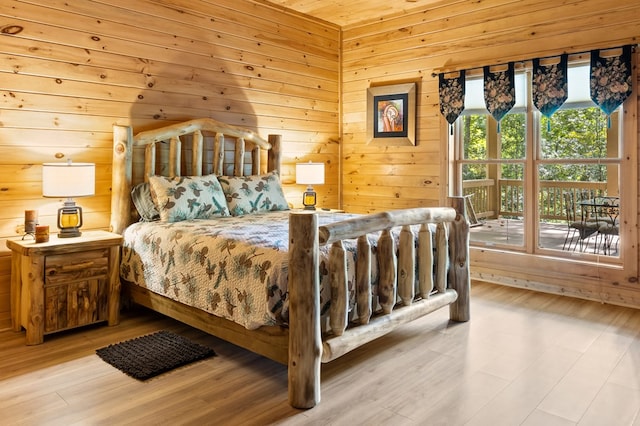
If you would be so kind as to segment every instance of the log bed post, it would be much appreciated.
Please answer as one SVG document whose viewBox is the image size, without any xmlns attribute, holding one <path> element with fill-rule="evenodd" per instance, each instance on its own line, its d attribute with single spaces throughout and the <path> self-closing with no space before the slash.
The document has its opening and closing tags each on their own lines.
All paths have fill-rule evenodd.
<svg viewBox="0 0 640 426">
<path fill-rule="evenodd" d="M 450 305 L 450 319 L 456 321 L 464 322 L 470 320 L 470 280 L 469 257 L 469 224 L 466 213 L 464 197 L 451 197 L 451 205 L 456 211 L 456 219 L 451 223 L 450 236 L 450 258 L 451 264 L 449 270 L 449 286 L 458 293 L 458 297 L 456 301 Z"/>
<path fill-rule="evenodd" d="M 131 190 L 132 174 L 131 166 L 132 158 L 132 152 L 130 142 L 132 139 L 132 128 L 128 126 L 114 125 L 113 130 L 113 136 L 114 140 L 113 149 L 112 174 L 112 189 L 110 225 L 110 231 L 121 234 L 126 226 L 130 223 L 131 200 L 130 195 Z"/>
<path fill-rule="evenodd" d="M 281 177 L 281 168 L 282 155 L 281 146 L 282 136 L 277 134 L 269 134 L 268 137 L 268 141 L 272 148 L 268 151 L 267 168 L 267 172 L 275 171 Z"/>
<path fill-rule="evenodd" d="M 289 403 L 295 408 L 311 408 L 320 402 L 320 369 L 322 350 L 320 323 L 319 262 L 318 220 L 316 214 L 301 212 L 290 214 L 289 233 L 289 277 L 288 281 L 289 301 L 289 342 L 288 387 Z"/>
</svg>

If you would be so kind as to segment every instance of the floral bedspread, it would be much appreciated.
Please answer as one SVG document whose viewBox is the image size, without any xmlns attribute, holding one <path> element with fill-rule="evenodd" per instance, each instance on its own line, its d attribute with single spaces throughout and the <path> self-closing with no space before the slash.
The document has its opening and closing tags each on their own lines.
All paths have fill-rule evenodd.
<svg viewBox="0 0 640 426">
<path fill-rule="evenodd" d="M 288 270 L 288 224 L 289 210 L 254 214 L 238 217 L 224 217 L 212 219 L 199 219 L 171 223 L 151 222 L 139 222 L 128 227 L 124 234 L 124 243 L 120 274 L 123 279 L 180 302 L 233 321 L 249 329 L 254 329 L 264 325 L 282 324 L 287 322 L 288 314 L 287 288 Z M 319 225 L 345 219 L 352 216 L 319 211 Z M 326 308 L 329 300 L 328 290 L 321 288 L 321 305 Z M 320 267 L 326 260 L 327 246 L 321 252 Z M 348 259 L 349 274 L 354 275 L 353 259 Z M 354 283 L 354 276 L 348 276 L 349 283 Z"/>
</svg>

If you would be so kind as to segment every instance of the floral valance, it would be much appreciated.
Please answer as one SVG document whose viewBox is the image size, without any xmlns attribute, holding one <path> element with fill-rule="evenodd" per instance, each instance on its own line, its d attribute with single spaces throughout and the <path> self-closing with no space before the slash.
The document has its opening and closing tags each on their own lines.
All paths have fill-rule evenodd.
<svg viewBox="0 0 640 426">
<path fill-rule="evenodd" d="M 591 55 L 590 86 L 592 101 L 602 109 L 608 116 L 623 103 L 632 92 L 631 57 L 631 46 L 624 46 L 622 49 L 622 54 L 618 56 L 600 57 L 600 50 L 592 50 Z"/>
<path fill-rule="evenodd" d="M 633 45 L 622 46 L 622 55 L 602 57 L 600 49 L 591 51 L 590 89 L 593 102 L 609 115 L 623 103 L 632 92 L 632 75 L 631 60 Z M 534 106 L 546 117 L 551 117 L 568 99 L 568 54 L 559 55 L 559 62 L 542 66 L 540 57 L 532 60 L 533 66 L 532 94 Z M 515 106 L 516 94 L 514 83 L 514 62 L 509 62 L 506 70 L 493 72 L 488 65 L 484 67 L 484 99 L 487 110 L 498 122 L 498 133 L 500 129 L 500 120 Z M 439 90 L 440 110 L 451 127 L 464 110 L 465 88 L 465 70 L 460 70 L 458 77 L 445 77 L 444 73 L 439 73 Z"/>
<path fill-rule="evenodd" d="M 443 115 L 449 124 L 451 133 L 453 135 L 453 124 L 464 109 L 465 83 L 465 71 L 463 69 L 457 77 L 447 77 L 443 74 L 439 74 L 439 88 L 440 110 Z"/>
<path fill-rule="evenodd" d="M 490 114 L 495 118 L 498 123 L 498 132 L 500 132 L 500 120 L 512 109 L 515 104 L 515 87 L 514 82 L 515 78 L 514 63 L 510 62 L 506 70 L 500 71 L 492 72 L 489 66 L 484 66 L 484 94 L 486 107 Z"/>
<path fill-rule="evenodd" d="M 549 118 L 555 112 L 564 104 L 568 97 L 568 81 L 567 77 L 568 65 L 568 54 L 561 55 L 559 63 L 547 65 L 541 65 L 540 59 L 533 59 L 532 94 L 534 106 L 545 116 Z"/>
</svg>

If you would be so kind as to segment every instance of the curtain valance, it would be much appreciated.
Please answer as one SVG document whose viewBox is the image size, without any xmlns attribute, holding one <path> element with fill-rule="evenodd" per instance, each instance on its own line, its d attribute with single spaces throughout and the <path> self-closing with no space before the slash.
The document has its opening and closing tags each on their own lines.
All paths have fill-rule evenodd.
<svg viewBox="0 0 640 426">
<path fill-rule="evenodd" d="M 632 45 L 622 46 L 622 54 L 614 56 L 601 57 L 601 50 L 591 50 L 590 79 L 591 100 L 609 116 L 632 92 L 631 56 Z M 537 58 L 532 60 L 532 92 L 533 104 L 542 114 L 548 118 L 564 104 L 568 97 L 568 54 L 561 54 L 557 63 L 542 66 L 541 59 L 547 58 Z M 514 62 L 509 62 L 505 71 L 492 71 L 489 66 L 483 67 L 484 75 L 484 99 L 487 110 L 497 121 L 499 133 L 501 119 L 512 109 L 516 101 L 516 92 L 514 88 Z M 443 73 L 439 73 L 439 90 L 440 110 L 452 129 L 453 124 L 464 109 L 465 87 L 465 70 L 460 70 L 458 76 L 448 77 Z"/>
<path fill-rule="evenodd" d="M 465 71 L 462 69 L 457 77 L 445 78 L 444 74 L 440 74 L 439 79 L 440 110 L 443 115 L 449 124 L 452 135 L 453 133 L 453 124 L 464 109 L 465 85 Z"/>
<path fill-rule="evenodd" d="M 513 62 L 509 62 L 505 71 L 491 71 L 489 66 L 484 66 L 484 96 L 487 109 L 498 123 L 497 131 L 500 132 L 500 120 L 512 109 L 515 104 L 515 67 Z"/>
<path fill-rule="evenodd" d="M 556 64 L 545 65 L 541 65 L 539 58 L 533 59 L 532 93 L 534 106 L 545 116 L 550 118 L 552 114 L 560 108 L 568 98 L 568 54 L 563 54 L 560 58 L 560 62 Z"/>
<path fill-rule="evenodd" d="M 631 46 L 623 46 L 621 55 L 605 58 L 600 56 L 600 50 L 593 50 L 591 53 L 591 66 L 590 79 L 591 97 L 595 104 L 599 106 L 602 110 L 608 116 L 623 103 L 632 92 L 631 57 Z"/>
</svg>

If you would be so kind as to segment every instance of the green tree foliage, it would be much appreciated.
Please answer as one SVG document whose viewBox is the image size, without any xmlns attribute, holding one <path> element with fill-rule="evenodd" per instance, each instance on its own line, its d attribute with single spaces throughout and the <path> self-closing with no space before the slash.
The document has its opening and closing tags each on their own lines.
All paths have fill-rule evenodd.
<svg viewBox="0 0 640 426">
<path fill-rule="evenodd" d="M 541 153 L 543 158 L 558 159 L 607 158 L 607 116 L 597 107 L 590 108 L 561 110 L 552 115 L 550 119 L 543 117 L 541 124 Z M 601 182 L 607 180 L 605 165 L 563 164 L 545 166 L 540 172 L 540 180 L 579 181 L 594 181 Z"/>
<path fill-rule="evenodd" d="M 487 159 L 487 115 L 466 115 L 462 117 L 463 123 L 463 138 L 464 158 L 474 160 Z M 463 167 L 463 180 L 481 179 L 486 178 L 486 167 L 480 164 L 476 165 L 468 164 Z"/>
<path fill-rule="evenodd" d="M 526 155 L 526 146 L 525 142 L 526 126 L 526 119 L 524 113 L 516 113 L 514 114 L 508 114 L 502 119 L 500 129 L 501 129 L 500 136 L 499 134 L 501 158 L 506 159 L 524 159 Z M 523 179 L 523 168 L 521 164 L 503 164 L 501 175 L 505 179 Z"/>
<path fill-rule="evenodd" d="M 586 158 L 591 159 L 607 157 L 607 117 L 598 107 L 559 110 L 549 118 L 541 117 L 541 158 L 552 159 L 575 159 Z M 501 122 L 498 138 L 500 146 L 500 159 L 524 159 L 526 154 L 526 118 L 524 113 L 513 113 L 505 116 Z M 540 180 L 563 181 L 591 181 L 602 182 L 607 180 L 606 165 L 588 164 L 548 164 L 540 168 L 539 175 Z M 488 115 L 463 115 L 464 159 L 479 160 L 487 159 L 488 154 L 487 143 L 487 125 Z M 463 169 L 463 180 L 486 178 L 486 164 L 467 164 Z M 523 167 L 519 164 L 503 164 L 501 171 L 503 179 L 523 179 Z"/>
</svg>

